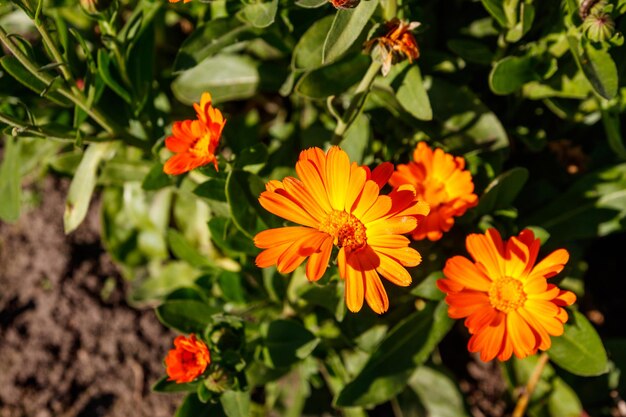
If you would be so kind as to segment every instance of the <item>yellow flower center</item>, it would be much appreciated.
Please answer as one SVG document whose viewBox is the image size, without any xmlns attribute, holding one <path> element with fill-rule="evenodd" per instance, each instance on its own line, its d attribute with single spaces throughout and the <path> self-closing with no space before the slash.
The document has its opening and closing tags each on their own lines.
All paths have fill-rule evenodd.
<svg viewBox="0 0 626 417">
<path fill-rule="evenodd" d="M 196 140 L 190 147 L 190 152 L 201 158 L 206 157 L 210 154 L 210 144 L 211 134 L 207 133 L 196 139 Z"/>
<path fill-rule="evenodd" d="M 523 306 L 527 299 L 527 296 L 523 289 L 523 285 L 519 280 L 509 277 L 501 277 L 493 283 L 489 291 L 489 299 L 492 306 L 497 309 L 505 313 L 515 310 Z"/>
<path fill-rule="evenodd" d="M 367 243 L 366 229 L 362 222 L 354 216 L 344 211 L 332 210 L 320 224 L 319 230 L 328 234 L 334 237 L 334 244 L 339 247 L 343 247 L 354 250 L 362 247 Z"/>
</svg>

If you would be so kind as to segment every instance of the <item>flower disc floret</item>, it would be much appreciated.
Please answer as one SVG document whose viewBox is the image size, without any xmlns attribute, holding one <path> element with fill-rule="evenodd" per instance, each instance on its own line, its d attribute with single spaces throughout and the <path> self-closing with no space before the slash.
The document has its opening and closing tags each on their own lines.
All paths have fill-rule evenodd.
<svg viewBox="0 0 626 417">
<path fill-rule="evenodd" d="M 325 220 L 320 223 L 319 230 L 327 233 L 334 238 L 333 243 L 340 248 L 345 247 L 352 251 L 363 247 L 367 241 L 366 228 L 360 220 L 354 216 L 344 211 L 334 210 L 327 215 Z"/>
</svg>

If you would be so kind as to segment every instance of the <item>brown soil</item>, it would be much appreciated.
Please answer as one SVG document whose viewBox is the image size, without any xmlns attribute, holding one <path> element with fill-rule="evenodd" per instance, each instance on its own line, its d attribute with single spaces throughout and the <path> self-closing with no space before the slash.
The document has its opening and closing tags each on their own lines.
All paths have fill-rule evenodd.
<svg viewBox="0 0 626 417">
<path fill-rule="evenodd" d="M 98 209 L 93 206 L 84 224 L 70 236 L 64 236 L 62 221 L 67 182 L 47 178 L 41 191 L 42 202 L 39 207 L 24 214 L 15 225 L 0 224 L 0 417 L 125 417 L 132 416 L 171 417 L 181 397 L 151 393 L 149 388 L 164 372 L 162 360 L 174 336 L 158 322 L 152 311 L 139 311 L 127 306 L 124 296 L 125 285 L 100 243 Z"/>
</svg>

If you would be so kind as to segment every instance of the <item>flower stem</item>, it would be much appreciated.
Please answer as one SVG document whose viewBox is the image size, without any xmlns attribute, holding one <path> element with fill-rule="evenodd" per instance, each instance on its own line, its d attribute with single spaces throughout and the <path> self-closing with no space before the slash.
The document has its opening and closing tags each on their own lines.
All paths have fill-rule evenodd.
<svg viewBox="0 0 626 417">
<path fill-rule="evenodd" d="M 113 136 L 117 136 L 123 139 L 129 145 L 145 149 L 149 144 L 129 134 L 121 127 L 98 109 L 89 105 L 82 93 L 76 95 L 76 91 L 81 92 L 74 85 L 70 92 L 66 88 L 60 87 L 55 90 L 60 94 L 65 97 L 83 110 L 97 123 L 105 130 Z M 25 54 L 14 43 L 1 26 L 0 28 L 0 41 L 31 74 L 43 83 L 48 86 L 54 81 L 54 77 L 40 70 L 38 66 Z M 71 79 L 71 74 L 68 74 Z"/>
<path fill-rule="evenodd" d="M 549 358 L 547 353 L 543 352 L 539 357 L 538 363 L 536 365 L 532 373 L 522 394 L 518 399 L 517 403 L 513 412 L 512 417 L 523 417 L 527 408 L 530 399 L 539 381 L 544 368 Z"/>
<path fill-rule="evenodd" d="M 333 138 L 331 142 L 333 145 L 337 145 L 342 141 L 345 134 L 348 129 L 356 119 L 360 112 L 370 90 L 372 84 L 379 72 L 382 65 L 378 60 L 373 60 L 364 76 L 359 84 L 345 113 L 343 118 L 339 119 L 335 129 Z"/>
</svg>

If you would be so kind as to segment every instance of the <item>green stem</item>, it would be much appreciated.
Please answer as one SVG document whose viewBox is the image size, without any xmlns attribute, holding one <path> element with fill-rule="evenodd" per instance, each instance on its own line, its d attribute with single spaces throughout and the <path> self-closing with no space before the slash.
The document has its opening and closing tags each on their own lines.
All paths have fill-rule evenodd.
<svg viewBox="0 0 626 417">
<path fill-rule="evenodd" d="M 336 396 L 341 389 L 349 380 L 349 376 L 339 355 L 333 350 L 329 350 L 327 356 L 326 361 L 320 366 L 321 373 L 325 380 L 333 396 Z M 341 409 L 342 413 L 345 417 L 367 417 L 367 413 L 363 409 L 356 407 L 347 407 Z M 332 375 L 328 372 L 327 368 L 332 371 Z"/>
<path fill-rule="evenodd" d="M 37 29 L 42 37 L 43 42 L 49 52 L 52 59 L 54 63 L 59 64 L 59 67 L 64 79 L 67 81 L 70 87 L 75 86 L 75 82 L 71 73 L 68 69 L 66 64 L 60 52 L 53 41 L 42 20 L 40 19 L 35 19 L 34 23 Z"/>
<path fill-rule="evenodd" d="M 549 358 L 547 353 L 543 352 L 540 356 L 538 362 L 535 367 L 528 381 L 523 393 L 519 398 L 517 402 L 516 406 L 513 412 L 512 417 L 523 417 L 527 408 L 529 401 L 532 396 L 537 385 L 539 381 L 544 368 Z"/>
<path fill-rule="evenodd" d="M 116 29 L 112 26 L 105 20 L 100 21 L 100 26 L 102 33 L 109 36 L 113 39 L 111 43 L 111 49 L 113 53 L 118 64 L 119 71 L 123 81 L 128 87 L 133 87 L 129 77 L 125 58 L 120 49 L 116 39 L 118 34 Z"/>
<path fill-rule="evenodd" d="M 342 141 L 345 134 L 348 129 L 356 119 L 361 110 L 373 83 L 376 77 L 379 73 L 382 65 L 378 60 L 373 60 L 366 73 L 359 84 L 349 105 L 345 113 L 343 118 L 339 120 L 335 129 L 333 138 L 331 143 L 334 145 L 338 145 Z"/>
<path fill-rule="evenodd" d="M 129 145 L 145 149 L 148 145 L 143 141 L 130 135 L 121 127 L 115 122 L 109 118 L 98 109 L 89 105 L 83 95 L 77 96 L 73 91 L 69 91 L 61 86 L 56 91 L 60 94 L 68 99 L 84 111 L 105 130 L 113 136 L 118 136 L 124 139 Z M 46 85 L 50 85 L 54 81 L 53 77 L 39 70 L 39 67 L 33 63 L 27 55 L 26 55 L 16 46 L 1 26 L 0 28 L 0 41 L 31 74 Z"/>
<path fill-rule="evenodd" d="M 397 17 L 397 10 L 398 6 L 397 4 L 397 0 L 387 0 L 383 3 L 384 5 L 384 17 L 386 21 L 389 21 L 396 17 Z"/>
<path fill-rule="evenodd" d="M 75 136 L 64 136 L 43 130 L 35 126 L 25 124 L 20 120 L 4 114 L 0 113 L 0 122 L 17 129 L 21 132 L 24 132 L 34 136 L 70 142 L 75 142 Z M 112 136 L 107 136 L 105 137 L 90 137 L 81 139 L 85 142 L 104 142 L 112 140 Z"/>
</svg>

